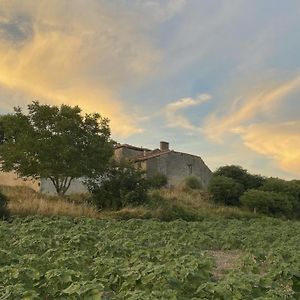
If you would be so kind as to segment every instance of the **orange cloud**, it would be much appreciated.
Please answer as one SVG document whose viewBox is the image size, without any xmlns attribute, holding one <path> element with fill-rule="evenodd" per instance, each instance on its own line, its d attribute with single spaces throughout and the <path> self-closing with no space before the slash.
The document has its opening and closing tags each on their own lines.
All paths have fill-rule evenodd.
<svg viewBox="0 0 300 300">
<path fill-rule="evenodd" d="M 207 119 L 204 125 L 203 130 L 207 137 L 216 142 L 221 142 L 230 140 L 231 135 L 238 135 L 243 142 L 243 145 L 254 152 L 265 156 L 274 161 L 279 168 L 294 175 L 300 175 L 300 122 L 296 121 L 275 122 L 274 117 L 278 112 L 278 108 L 287 96 L 300 88 L 300 75 L 275 87 L 266 89 L 259 92 L 246 94 L 238 97 L 227 107 L 222 108 L 223 113 L 217 112 L 212 113 Z M 263 122 L 257 121 L 263 117 Z M 273 118 L 268 117 L 273 114 Z"/>
<path fill-rule="evenodd" d="M 211 114 L 207 119 L 204 127 L 204 131 L 208 137 L 216 141 L 221 141 L 224 135 L 236 132 L 239 128 L 242 125 L 246 122 L 253 121 L 254 118 L 260 115 L 266 115 L 276 108 L 284 96 L 297 89 L 300 88 L 300 76 L 298 76 L 287 82 L 281 84 L 275 87 L 264 90 L 255 94 L 251 93 L 247 95 L 237 97 L 224 115 L 219 115 L 216 113 Z"/>
<path fill-rule="evenodd" d="M 4 32 L 0 30 L 0 84 L 9 89 L 25 95 L 29 102 L 38 99 L 42 102 L 48 102 L 57 104 L 64 103 L 74 105 L 78 105 L 88 112 L 93 112 L 97 111 L 110 118 L 113 132 L 118 135 L 125 136 L 141 131 L 134 118 L 125 108 L 118 96 L 118 89 L 132 80 L 136 80 L 153 72 L 154 67 L 160 58 L 159 52 L 152 47 L 150 42 L 146 40 L 139 30 L 134 17 L 122 14 L 104 3 L 95 1 L 85 2 L 53 1 L 28 1 L 24 2 L 0 0 L 0 24 L 5 24 L 8 29 Z M 9 30 L 10 26 L 14 26 L 14 30 Z"/>
<path fill-rule="evenodd" d="M 287 122 L 275 124 L 255 124 L 241 128 L 240 128 L 239 132 L 245 145 L 256 152 L 271 158 L 284 170 L 292 173 L 300 177 L 300 121 L 295 121 L 293 122 Z"/>
</svg>

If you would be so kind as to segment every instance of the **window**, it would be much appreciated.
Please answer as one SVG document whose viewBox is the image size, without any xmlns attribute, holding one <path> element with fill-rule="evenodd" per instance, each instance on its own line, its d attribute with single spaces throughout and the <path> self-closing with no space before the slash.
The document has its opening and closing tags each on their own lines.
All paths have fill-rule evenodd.
<svg viewBox="0 0 300 300">
<path fill-rule="evenodd" d="M 192 164 L 188 164 L 189 174 L 190 176 L 193 172 L 192 166 L 193 168 Z"/>
</svg>

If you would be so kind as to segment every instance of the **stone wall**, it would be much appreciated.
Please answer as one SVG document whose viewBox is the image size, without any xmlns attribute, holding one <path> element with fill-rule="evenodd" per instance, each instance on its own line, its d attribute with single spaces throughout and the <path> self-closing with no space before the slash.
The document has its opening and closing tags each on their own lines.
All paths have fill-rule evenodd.
<svg viewBox="0 0 300 300">
<path fill-rule="evenodd" d="M 168 177 L 168 181 L 169 185 L 176 185 L 183 181 L 186 177 L 190 176 L 194 176 L 200 179 L 204 188 L 208 186 L 212 174 L 210 170 L 205 164 L 201 158 L 193 155 L 183 153 L 175 152 L 170 152 L 156 157 L 151 158 L 146 161 L 147 176 L 150 177 L 158 173 L 164 174 Z"/>
<path fill-rule="evenodd" d="M 135 157 L 142 156 L 143 154 L 143 150 L 132 149 L 130 148 L 125 147 L 121 147 L 114 150 L 114 156 L 117 161 L 120 161 L 122 159 L 129 159 Z"/>
</svg>

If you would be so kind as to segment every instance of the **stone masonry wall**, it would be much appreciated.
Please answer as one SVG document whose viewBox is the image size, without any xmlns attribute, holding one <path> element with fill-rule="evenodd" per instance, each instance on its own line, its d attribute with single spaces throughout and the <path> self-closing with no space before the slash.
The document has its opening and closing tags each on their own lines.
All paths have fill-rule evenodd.
<svg viewBox="0 0 300 300">
<path fill-rule="evenodd" d="M 211 172 L 200 157 L 195 156 L 188 154 L 175 152 L 171 152 L 166 154 L 155 157 L 147 160 L 147 176 L 151 177 L 152 176 L 158 173 L 164 174 L 168 177 L 168 181 L 169 185 L 176 185 L 183 181 L 186 177 L 190 176 L 194 176 L 200 179 L 204 188 L 207 187 L 211 177 Z"/>
</svg>

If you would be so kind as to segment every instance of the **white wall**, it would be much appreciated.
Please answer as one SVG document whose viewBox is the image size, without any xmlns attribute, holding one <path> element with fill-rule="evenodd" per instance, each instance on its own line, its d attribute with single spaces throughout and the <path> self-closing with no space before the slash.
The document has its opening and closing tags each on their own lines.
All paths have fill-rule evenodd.
<svg viewBox="0 0 300 300">
<path fill-rule="evenodd" d="M 81 179 L 74 179 L 71 184 L 66 194 L 85 193 L 89 192 L 88 191 L 87 188 L 83 183 L 83 178 L 79 178 Z M 56 191 L 54 186 L 51 180 L 42 178 L 41 181 L 41 192 L 47 194 L 52 195 L 56 195 Z"/>
</svg>

